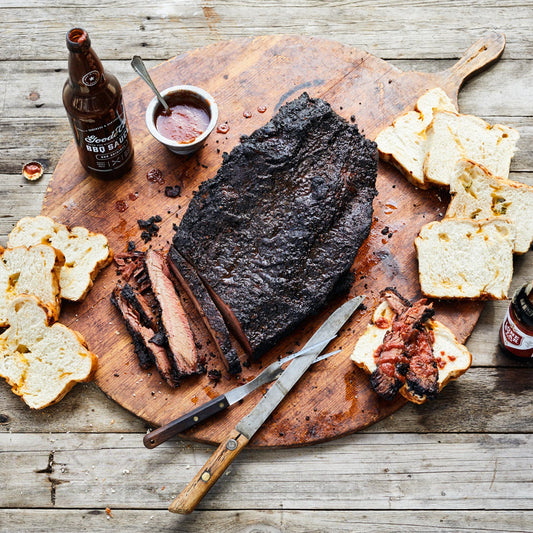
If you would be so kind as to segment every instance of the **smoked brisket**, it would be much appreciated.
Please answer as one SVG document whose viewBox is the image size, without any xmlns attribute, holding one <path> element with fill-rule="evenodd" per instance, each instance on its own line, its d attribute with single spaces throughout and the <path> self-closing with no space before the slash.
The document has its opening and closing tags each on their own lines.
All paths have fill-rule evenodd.
<svg viewBox="0 0 533 533">
<path fill-rule="evenodd" d="M 122 278 L 113 291 L 111 301 L 121 313 L 134 344 L 134 350 L 138 357 L 141 368 L 146 369 L 155 364 L 162 378 L 172 387 L 178 386 L 181 376 L 199 373 L 203 370 L 188 321 L 170 276 L 164 256 L 153 250 L 149 250 L 145 253 L 137 252 L 119 255 L 117 262 Z"/>
<path fill-rule="evenodd" d="M 377 154 L 376 145 L 359 133 L 358 128 L 338 116 L 324 100 L 310 98 L 305 92 L 297 99 L 283 106 L 271 121 L 241 141 L 228 155 L 224 154 L 223 164 L 214 178 L 203 183 L 193 197 L 173 240 L 173 247 L 195 271 L 231 330 L 247 352 L 257 358 L 269 349 L 307 317 L 321 308 L 331 295 L 339 280 L 348 274 L 359 248 L 369 232 L 372 219 L 372 202 L 376 193 Z M 180 266 L 170 254 L 169 261 L 179 271 Z"/>
</svg>

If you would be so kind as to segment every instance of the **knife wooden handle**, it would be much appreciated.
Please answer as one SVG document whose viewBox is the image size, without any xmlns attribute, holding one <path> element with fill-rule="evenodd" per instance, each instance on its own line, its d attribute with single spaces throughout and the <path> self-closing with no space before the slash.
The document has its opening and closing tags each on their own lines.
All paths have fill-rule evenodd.
<svg viewBox="0 0 533 533">
<path fill-rule="evenodd" d="M 145 435 L 143 439 L 144 446 L 150 449 L 154 448 L 165 441 L 214 415 L 222 411 L 228 407 L 229 403 L 224 395 L 222 395 L 200 406 L 179 418 Z"/>
<path fill-rule="evenodd" d="M 219 446 L 216 450 L 193 479 L 171 504 L 168 509 L 171 513 L 188 514 L 192 512 L 205 495 L 216 482 L 248 442 L 248 439 L 237 430 L 233 430 L 223 442 Z"/>
</svg>

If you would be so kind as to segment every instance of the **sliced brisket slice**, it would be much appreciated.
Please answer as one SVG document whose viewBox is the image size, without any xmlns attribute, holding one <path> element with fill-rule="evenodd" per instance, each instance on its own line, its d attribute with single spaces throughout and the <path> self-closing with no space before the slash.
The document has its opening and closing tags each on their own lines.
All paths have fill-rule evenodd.
<svg viewBox="0 0 533 533">
<path fill-rule="evenodd" d="M 324 305 L 339 279 L 348 272 L 361 245 L 368 234 L 372 219 L 372 200 L 376 194 L 377 152 L 375 144 L 362 136 L 355 125 L 351 125 L 336 114 L 325 101 L 312 99 L 305 93 L 297 99 L 283 106 L 270 122 L 241 141 L 224 160 L 216 176 L 202 184 L 192 199 L 173 240 L 174 246 L 195 270 L 207 288 L 233 333 L 256 358 L 262 355 L 304 319 Z"/>
<path fill-rule="evenodd" d="M 382 294 L 396 314 L 391 328 L 385 335 L 383 343 L 376 351 L 375 356 L 377 367 L 371 375 L 370 382 L 374 391 L 386 400 L 392 400 L 403 385 L 407 382 L 408 389 L 420 395 L 426 394 L 430 397 L 434 397 L 438 391 L 438 371 L 432 348 L 433 335 L 425 329 L 424 323 L 435 314 L 432 306 L 424 299 L 419 300 L 412 305 L 394 290 L 386 289 Z"/>
<path fill-rule="evenodd" d="M 213 339 L 223 362 L 228 370 L 232 374 L 237 374 L 241 372 L 241 364 L 236 351 L 232 345 L 228 329 L 221 315 L 200 279 L 194 270 L 172 246 L 167 254 L 167 262 L 170 269 L 179 283 L 180 287 L 184 289 L 198 311 L 203 320 L 205 325 Z"/>
<path fill-rule="evenodd" d="M 135 291 L 127 282 L 123 285 L 117 285 L 113 291 L 111 298 L 112 302 L 120 312 L 125 322 L 127 329 L 131 336 L 134 344 L 134 350 L 138 358 L 141 368 L 148 369 L 154 362 L 162 378 L 171 386 L 176 387 L 179 382 L 179 376 L 176 370 L 172 365 L 168 357 L 164 344 L 157 343 L 157 333 L 152 326 L 143 325 L 140 313 L 139 311 L 142 307 L 138 299 L 143 297 Z"/>
<path fill-rule="evenodd" d="M 144 262 L 146 272 L 150 282 L 151 289 L 159 306 L 160 318 L 158 331 L 164 334 L 168 347 L 168 353 L 172 356 L 174 365 L 179 374 L 188 375 L 200 372 L 199 358 L 187 317 L 175 288 L 168 274 L 168 270 L 164 256 L 153 250 L 148 250 L 145 254 Z"/>
</svg>

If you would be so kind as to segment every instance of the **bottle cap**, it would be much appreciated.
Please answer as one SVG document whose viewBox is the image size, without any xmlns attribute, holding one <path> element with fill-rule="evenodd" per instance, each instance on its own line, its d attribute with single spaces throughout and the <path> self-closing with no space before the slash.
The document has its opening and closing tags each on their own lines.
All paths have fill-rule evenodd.
<svg viewBox="0 0 533 533">
<path fill-rule="evenodd" d="M 533 281 L 519 288 L 513 296 L 512 301 L 515 307 L 520 320 L 528 327 L 533 328 L 533 303 L 529 298 L 530 293 L 533 291 Z"/>
</svg>

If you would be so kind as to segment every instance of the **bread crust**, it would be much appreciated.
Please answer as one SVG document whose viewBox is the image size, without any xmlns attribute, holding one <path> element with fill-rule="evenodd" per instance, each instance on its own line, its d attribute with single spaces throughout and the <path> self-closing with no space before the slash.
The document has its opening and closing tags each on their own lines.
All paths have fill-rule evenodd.
<svg viewBox="0 0 533 533">
<path fill-rule="evenodd" d="M 0 337 L 0 375 L 11 385 L 13 393 L 21 397 L 31 409 L 41 409 L 56 403 L 61 400 L 76 383 L 90 381 L 93 377 L 98 365 L 98 357 L 90 351 L 84 338 L 80 333 L 54 321 L 54 317 L 46 305 L 33 295 L 20 295 L 10 303 L 10 322 L 17 324 L 12 332 L 10 326 Z M 55 358 L 48 346 L 53 346 L 57 342 L 61 343 L 65 351 L 71 349 L 70 359 L 61 363 L 55 378 L 61 388 L 53 391 L 53 397 L 42 393 L 41 390 L 29 392 L 26 387 L 31 365 L 36 363 L 45 352 L 49 361 L 53 362 Z M 39 344 L 46 343 L 45 347 L 39 348 L 31 342 L 31 336 L 35 331 L 39 332 Z M 28 339 L 20 338 L 19 334 L 29 327 L 32 332 Z M 40 388 L 44 388 L 54 379 L 54 375 L 43 376 L 45 382 Z M 32 320 L 32 324 L 18 323 L 18 312 L 23 314 L 19 321 Z M 79 375 L 64 381 L 63 375 L 66 371 L 70 375 Z M 36 352 L 35 358 L 32 358 L 34 348 Z M 66 357 L 63 352 L 58 357 Z M 23 351 L 19 351 L 22 343 Z M 51 340 L 47 343 L 49 334 Z M 67 366 L 72 362 L 73 367 Z M 9 364 L 4 364 L 7 359 Z"/>
</svg>

